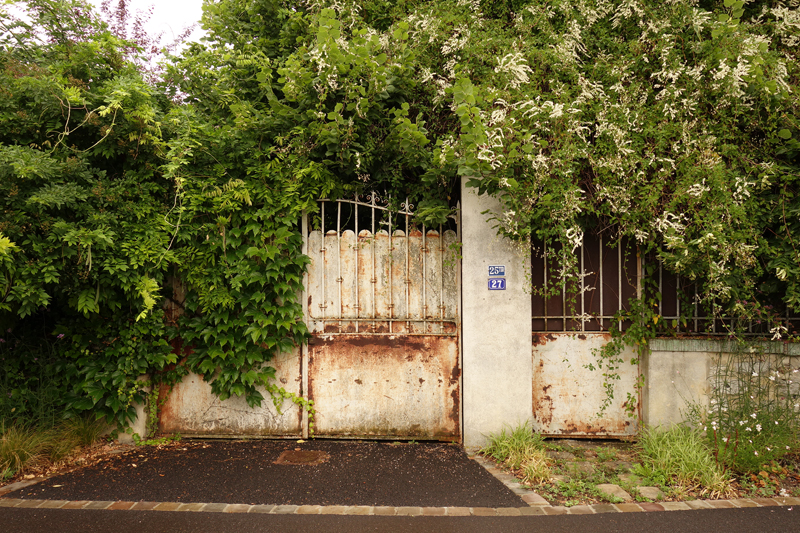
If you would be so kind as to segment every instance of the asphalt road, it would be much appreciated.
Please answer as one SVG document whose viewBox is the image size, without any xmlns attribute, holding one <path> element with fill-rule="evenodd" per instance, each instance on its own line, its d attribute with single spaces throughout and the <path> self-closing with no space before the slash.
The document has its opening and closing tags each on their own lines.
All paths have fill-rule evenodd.
<svg viewBox="0 0 800 533">
<path fill-rule="evenodd" d="M 240 515 L 217 513 L 183 513 L 175 512 L 53 510 L 0 508 L 0 531 L 20 533 L 38 532 L 81 533 L 108 532 L 118 533 L 169 532 L 234 532 L 239 533 L 281 531 L 320 533 L 341 532 L 353 533 L 378 531 L 407 532 L 468 533 L 538 531 L 550 533 L 602 532 L 607 533 L 628 533 L 642 531 L 653 533 L 735 532 L 784 533 L 800 532 L 800 509 L 769 507 L 688 511 L 560 516 L 503 517 L 411 517 L 275 515 Z"/>
</svg>

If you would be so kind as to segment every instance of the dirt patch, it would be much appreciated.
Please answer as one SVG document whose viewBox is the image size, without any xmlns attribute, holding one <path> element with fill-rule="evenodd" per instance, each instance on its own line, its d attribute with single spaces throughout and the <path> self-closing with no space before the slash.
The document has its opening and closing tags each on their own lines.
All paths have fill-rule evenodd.
<svg viewBox="0 0 800 533">
<path fill-rule="evenodd" d="M 296 449 L 292 450 L 287 450 L 281 453 L 275 463 L 275 464 L 298 465 L 317 465 L 327 461 L 330 457 L 328 453 L 315 450 L 307 450 Z"/>
</svg>

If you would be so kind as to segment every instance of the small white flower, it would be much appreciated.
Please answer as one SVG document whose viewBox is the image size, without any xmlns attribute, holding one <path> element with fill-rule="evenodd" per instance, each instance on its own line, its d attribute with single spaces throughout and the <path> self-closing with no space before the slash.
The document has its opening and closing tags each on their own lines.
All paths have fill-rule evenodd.
<svg viewBox="0 0 800 533">
<path fill-rule="evenodd" d="M 739 425 L 742 426 L 745 424 L 745 421 L 739 421 Z"/>
<path fill-rule="evenodd" d="M 752 375 L 754 377 L 758 377 L 758 373 L 757 372 L 753 372 Z"/>
<path fill-rule="evenodd" d="M 705 185 L 705 179 L 703 179 L 701 183 L 697 183 L 691 186 L 686 192 L 691 196 L 697 198 L 701 197 L 704 193 L 709 191 L 711 189 Z"/>
<path fill-rule="evenodd" d="M 756 425 L 756 429 L 759 433 L 762 430 L 762 426 L 759 424 Z"/>
<path fill-rule="evenodd" d="M 748 431 L 749 432 L 753 430 L 749 427 L 747 427 L 746 426 L 745 431 Z"/>
<path fill-rule="evenodd" d="M 754 413 L 750 415 L 751 418 L 756 419 L 757 416 L 756 413 Z"/>
<path fill-rule="evenodd" d="M 774 376 L 770 376 L 769 378 L 771 381 L 775 381 L 775 377 Z"/>
<path fill-rule="evenodd" d="M 723 442 L 727 443 L 728 441 L 728 437 L 724 437 L 722 438 Z"/>
<path fill-rule="evenodd" d="M 507 54 L 502 58 L 497 58 L 498 64 L 496 68 L 496 72 L 510 73 L 513 79 L 507 84 L 515 89 L 521 85 L 528 83 L 529 79 L 528 74 L 534 71 L 526 64 L 527 60 L 521 52 Z"/>
<path fill-rule="evenodd" d="M 756 451 L 754 451 L 754 455 L 757 456 L 758 456 L 758 452 Z"/>
</svg>

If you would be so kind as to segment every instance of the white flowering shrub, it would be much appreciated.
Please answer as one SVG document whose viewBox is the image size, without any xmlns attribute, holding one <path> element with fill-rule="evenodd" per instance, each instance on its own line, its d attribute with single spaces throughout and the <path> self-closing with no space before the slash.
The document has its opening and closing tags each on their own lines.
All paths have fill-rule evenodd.
<svg viewBox="0 0 800 533">
<path fill-rule="evenodd" d="M 442 219 L 460 175 L 472 176 L 471 185 L 500 199 L 504 208 L 495 220 L 499 233 L 526 247 L 534 239 L 550 245 L 546 249 L 573 249 L 586 232 L 602 233 L 605 243 L 630 238 L 646 253 L 654 253 L 667 269 L 697 284 L 700 299 L 724 313 L 739 300 L 769 303 L 800 310 L 800 236 L 798 90 L 799 1 L 600 0 L 504 1 L 457 0 L 401 1 L 308 0 L 297 4 L 263 0 L 241 7 L 251 22 L 239 19 L 239 3 L 229 0 L 209 9 L 207 20 L 217 20 L 218 55 L 197 57 L 192 69 L 207 69 L 234 89 L 220 97 L 235 116 L 239 131 L 263 131 L 276 159 L 302 177 L 317 172 L 326 188 L 336 192 L 372 189 L 394 192 L 426 207 L 423 213 Z M 579 275 L 565 253 L 561 255 L 565 283 Z"/>
<path fill-rule="evenodd" d="M 762 2 L 749 1 L 557 0 L 545 3 L 517 0 L 490 2 L 447 0 L 410 3 L 319 1 L 308 7 L 318 27 L 316 43 L 297 50 L 280 71 L 287 95 L 295 99 L 314 91 L 326 107 L 325 128 L 337 130 L 339 146 L 356 146 L 361 140 L 341 135 L 376 109 L 375 98 L 395 98 L 409 104 L 398 119 L 416 159 L 417 178 L 404 177 L 409 189 L 433 194 L 432 184 L 448 182 L 458 175 L 473 175 L 472 185 L 501 199 L 505 208 L 496 221 L 500 234 L 525 244 L 533 238 L 572 249 L 583 231 L 602 232 L 609 241 L 630 237 L 672 271 L 700 285 L 700 298 L 726 309 L 736 300 L 779 301 L 795 311 L 800 308 L 800 203 L 798 199 L 798 48 L 800 29 L 797 0 Z M 366 146 L 359 159 L 347 154 L 346 162 L 368 166 L 381 158 Z M 567 264 L 563 275 L 575 277 L 574 267 Z"/>
</svg>

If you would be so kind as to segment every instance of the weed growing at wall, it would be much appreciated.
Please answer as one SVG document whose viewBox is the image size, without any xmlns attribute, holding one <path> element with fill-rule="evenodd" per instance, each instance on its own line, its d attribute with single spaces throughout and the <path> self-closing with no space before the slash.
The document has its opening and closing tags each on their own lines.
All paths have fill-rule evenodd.
<svg viewBox="0 0 800 533">
<path fill-rule="evenodd" d="M 480 452 L 490 457 L 514 471 L 519 471 L 523 480 L 528 483 L 539 483 L 548 479 L 551 474 L 548 464 L 548 460 L 544 450 L 544 440 L 541 435 L 532 431 L 528 423 L 509 429 L 509 433 L 504 427 L 499 433 L 489 435 L 487 445 L 482 448 Z"/>
<path fill-rule="evenodd" d="M 716 460 L 721 466 L 745 473 L 758 472 L 763 466 L 778 461 L 791 452 L 796 450 L 800 428 L 800 367 L 790 358 L 764 352 L 765 345 L 761 343 L 729 343 L 737 349 L 729 353 L 722 353 L 717 357 L 711 385 L 710 404 L 706 406 L 694 405 L 690 413 L 693 423 L 704 430 Z"/>
<path fill-rule="evenodd" d="M 664 483 L 675 483 L 687 489 L 697 489 L 698 493 L 706 495 L 712 498 L 723 496 L 729 492 L 732 479 L 716 461 L 701 431 L 684 426 L 678 425 L 667 430 L 658 428 L 649 428 L 643 431 L 639 440 L 642 462 L 636 471 L 642 477 L 659 479 Z"/>
</svg>

